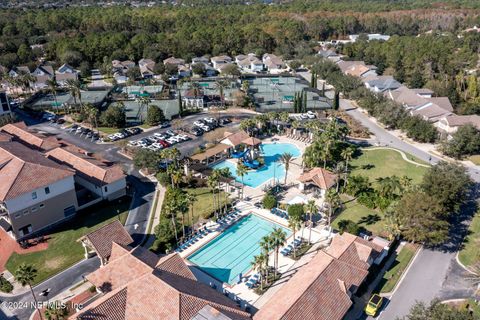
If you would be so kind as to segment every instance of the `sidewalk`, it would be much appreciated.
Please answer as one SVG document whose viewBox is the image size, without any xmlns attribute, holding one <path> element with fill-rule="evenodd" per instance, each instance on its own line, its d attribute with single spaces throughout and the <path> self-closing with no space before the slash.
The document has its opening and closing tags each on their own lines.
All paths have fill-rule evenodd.
<svg viewBox="0 0 480 320">
<path fill-rule="evenodd" d="M 150 223 L 149 222 L 148 230 L 146 230 L 150 233 L 148 234 L 148 238 L 142 246 L 148 249 L 152 246 L 155 240 L 154 231 L 156 226 L 159 224 L 161 212 L 162 207 L 164 198 L 165 196 L 166 188 L 162 186 L 159 184 L 157 184 L 156 203 L 155 212 L 153 212 L 154 216 Z"/>
</svg>

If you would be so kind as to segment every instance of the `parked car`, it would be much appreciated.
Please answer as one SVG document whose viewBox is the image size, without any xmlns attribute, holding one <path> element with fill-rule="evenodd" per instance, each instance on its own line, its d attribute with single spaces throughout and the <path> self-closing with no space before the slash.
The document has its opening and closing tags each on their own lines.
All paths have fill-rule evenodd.
<svg viewBox="0 0 480 320">
<path fill-rule="evenodd" d="M 169 136 L 166 135 L 161 133 L 154 133 L 154 136 L 158 138 L 159 139 L 160 139 L 164 140 L 168 138 Z"/>
<path fill-rule="evenodd" d="M 177 134 L 172 130 L 167 130 L 165 133 L 171 136 L 175 136 Z"/>
<path fill-rule="evenodd" d="M 196 127 L 197 126 L 200 127 L 205 124 L 205 121 L 201 120 L 198 120 L 193 123 Z"/>
<path fill-rule="evenodd" d="M 300 118 L 303 119 L 307 119 L 310 117 L 305 113 L 304 113 L 300 115 Z"/>
<path fill-rule="evenodd" d="M 368 303 L 365 309 L 365 313 L 370 316 L 375 317 L 382 305 L 383 301 L 383 297 L 382 297 L 377 294 L 373 294 Z"/>
<path fill-rule="evenodd" d="M 84 128 L 82 127 L 77 127 L 76 131 L 74 132 L 77 134 L 81 134 L 83 132 Z"/>
<path fill-rule="evenodd" d="M 86 138 L 92 138 L 93 136 L 93 132 L 89 131 L 91 132 L 87 132 L 86 134 Z"/>
<path fill-rule="evenodd" d="M 310 119 L 315 119 L 316 117 L 316 116 L 315 112 L 311 111 L 308 111 L 307 113 L 307 117 Z"/>
<path fill-rule="evenodd" d="M 59 124 L 64 124 L 65 122 L 65 120 L 60 118 L 56 120 L 56 123 Z"/>
<path fill-rule="evenodd" d="M 219 124 L 221 125 L 225 125 L 232 122 L 230 118 L 222 118 L 221 120 L 220 118 Z"/>
<path fill-rule="evenodd" d="M 159 141 L 158 139 L 158 143 L 162 145 L 164 148 L 168 148 L 170 145 L 169 143 L 164 140 L 160 139 Z"/>
<path fill-rule="evenodd" d="M 204 131 L 200 128 L 198 127 L 194 127 L 190 130 L 190 134 L 191 133 L 196 136 L 200 136 L 202 135 Z"/>
<path fill-rule="evenodd" d="M 159 127 L 162 128 L 166 128 L 170 126 L 170 123 L 168 122 L 164 122 L 160 124 Z"/>
<path fill-rule="evenodd" d="M 67 129 L 68 132 L 73 132 L 77 130 L 79 126 L 75 124 L 70 127 L 68 128 Z"/>
<path fill-rule="evenodd" d="M 167 142 L 171 145 L 173 145 L 177 143 L 178 141 L 174 139 L 171 137 L 167 139 L 166 138 L 166 142 Z"/>
</svg>

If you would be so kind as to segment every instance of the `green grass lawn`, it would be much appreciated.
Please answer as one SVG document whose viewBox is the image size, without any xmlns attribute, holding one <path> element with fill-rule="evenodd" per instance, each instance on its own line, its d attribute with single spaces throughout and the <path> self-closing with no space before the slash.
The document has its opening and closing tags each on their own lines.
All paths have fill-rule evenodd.
<svg viewBox="0 0 480 320">
<path fill-rule="evenodd" d="M 480 165 L 480 155 L 473 155 L 469 157 L 468 160 L 472 161 L 475 165 Z"/>
<path fill-rule="evenodd" d="M 108 135 L 118 133 L 119 131 L 120 130 L 116 128 L 104 127 L 98 127 L 97 129 L 101 132 Z"/>
<path fill-rule="evenodd" d="M 477 263 L 480 263 L 480 249 L 479 251 L 480 243 L 480 213 L 477 213 L 474 217 L 471 223 L 469 230 L 469 235 L 465 238 L 462 249 L 459 253 L 459 258 L 462 263 L 467 266 L 471 266 Z"/>
<path fill-rule="evenodd" d="M 139 127 L 143 129 L 147 129 L 152 128 L 152 126 L 145 123 L 145 124 L 140 125 Z"/>
<path fill-rule="evenodd" d="M 390 267 L 390 268 L 384 275 L 378 287 L 379 291 L 383 293 L 391 292 L 395 287 L 397 283 L 413 257 L 416 251 L 416 247 L 412 245 L 407 243 L 401 250 L 395 260 Z"/>
<path fill-rule="evenodd" d="M 382 219 L 384 218 L 384 214 L 379 211 L 374 210 L 357 203 L 356 201 L 349 201 L 345 195 L 342 195 L 341 198 L 344 203 L 342 212 L 338 215 L 332 223 L 332 228 L 338 229 L 338 222 L 342 220 L 350 220 L 358 224 L 374 234 L 379 235 L 385 236 L 384 231 L 384 224 Z"/>
<path fill-rule="evenodd" d="M 426 167 L 418 166 L 404 160 L 398 151 L 391 150 L 373 150 L 363 149 L 361 155 L 351 161 L 352 171 L 352 175 L 361 175 L 368 176 L 373 183 L 377 178 L 395 175 L 399 177 L 407 176 L 412 179 L 412 183 L 419 183 L 421 180 L 427 169 Z M 408 158 L 414 161 L 424 164 L 424 162 L 410 155 L 407 155 Z"/>
<path fill-rule="evenodd" d="M 214 207 L 212 194 L 209 188 L 204 187 L 202 188 L 191 188 L 185 189 L 188 193 L 196 195 L 197 199 L 194 204 L 193 209 L 194 219 L 194 223 L 198 221 L 199 218 L 205 218 L 213 213 Z M 222 192 L 220 198 L 221 196 L 221 202 L 224 206 L 225 196 L 225 192 Z M 190 209 L 188 214 L 190 216 Z"/>
<path fill-rule="evenodd" d="M 76 242 L 81 237 L 118 218 L 124 224 L 126 220 L 130 203 L 130 198 L 125 197 L 110 203 L 100 203 L 84 210 L 78 212 L 76 217 L 60 226 L 49 234 L 48 249 L 43 251 L 19 255 L 21 254 L 13 253 L 7 262 L 6 267 L 10 272 L 14 273 L 18 266 L 23 263 L 31 264 L 39 271 L 34 283 L 39 283 L 76 263 L 84 258 L 84 249 L 80 242 Z"/>
<path fill-rule="evenodd" d="M 361 175 L 369 177 L 370 180 L 374 185 L 377 178 L 395 175 L 399 177 L 408 176 L 414 184 L 420 183 L 423 176 L 428 168 L 412 164 L 404 160 L 398 152 L 393 150 L 368 150 L 363 149 L 361 155 L 355 158 L 351 162 L 352 171 L 350 175 Z M 384 230 L 384 214 L 377 210 L 370 209 L 354 201 L 348 201 L 347 196 L 341 196 L 344 203 L 343 210 L 335 219 L 332 224 L 334 228 L 338 229 L 338 222 L 342 220 L 351 220 L 376 235 L 387 236 Z M 425 163 L 408 154 L 407 158 L 420 163 Z"/>
</svg>

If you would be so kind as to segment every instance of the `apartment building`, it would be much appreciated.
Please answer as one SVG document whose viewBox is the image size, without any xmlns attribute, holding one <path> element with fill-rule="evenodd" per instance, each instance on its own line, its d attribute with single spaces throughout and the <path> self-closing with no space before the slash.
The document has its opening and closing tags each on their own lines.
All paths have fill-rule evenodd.
<svg viewBox="0 0 480 320">
<path fill-rule="evenodd" d="M 0 195 L 0 226 L 14 238 L 20 239 L 73 216 L 78 208 L 74 179 L 75 172 L 48 159 L 41 153 L 15 141 L 0 141 L 0 148 Z"/>
<path fill-rule="evenodd" d="M 19 240 L 37 235 L 45 229 L 74 216 L 77 211 L 103 200 L 110 201 L 126 195 L 126 178 L 120 166 L 96 157 L 77 147 L 52 137 L 47 137 L 28 129 L 24 123 L 7 124 L 0 129 L 0 226 L 13 238 Z"/>
</svg>

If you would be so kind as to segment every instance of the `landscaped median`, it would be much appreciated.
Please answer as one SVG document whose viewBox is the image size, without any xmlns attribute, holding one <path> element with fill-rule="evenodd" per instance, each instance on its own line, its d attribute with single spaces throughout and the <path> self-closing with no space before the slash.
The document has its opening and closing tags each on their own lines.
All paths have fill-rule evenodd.
<svg viewBox="0 0 480 320">
<path fill-rule="evenodd" d="M 33 265 L 38 270 L 38 274 L 34 281 L 37 284 L 71 266 L 84 258 L 84 248 L 78 241 L 81 237 L 118 218 L 124 224 L 127 218 L 130 205 L 130 198 L 125 197 L 109 203 L 103 202 L 78 212 L 76 216 L 72 220 L 68 221 L 56 228 L 47 236 L 48 240 L 48 247 L 46 250 L 25 254 L 21 254 L 13 253 L 7 262 L 6 267 L 10 272 L 14 273 L 18 266 L 24 263 Z"/>
<path fill-rule="evenodd" d="M 396 257 L 395 261 L 391 265 L 384 275 L 377 288 L 380 293 L 388 293 L 392 292 L 413 258 L 415 254 L 418 249 L 418 246 L 407 243 L 402 248 Z"/>
</svg>

